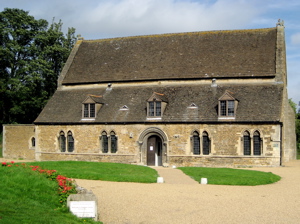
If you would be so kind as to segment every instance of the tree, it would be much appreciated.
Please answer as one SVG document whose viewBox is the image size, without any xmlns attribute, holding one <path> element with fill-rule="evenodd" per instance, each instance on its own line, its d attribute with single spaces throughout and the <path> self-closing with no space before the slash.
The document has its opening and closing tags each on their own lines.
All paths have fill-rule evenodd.
<svg viewBox="0 0 300 224">
<path fill-rule="evenodd" d="M 0 105 L 1 109 L 0 120 L 1 124 L 6 123 L 32 123 L 48 100 L 52 95 L 56 88 L 58 76 L 76 40 L 74 28 L 69 28 L 66 35 L 61 31 L 63 23 L 60 20 L 57 24 L 53 20 L 50 26 L 46 20 L 41 19 L 37 20 L 27 12 L 20 9 L 11 9 L 7 8 L 2 12 L 0 12 L 0 56 L 1 60 L 0 67 Z"/>
<path fill-rule="evenodd" d="M 297 148 L 299 151 L 300 147 L 300 115 L 299 110 L 297 114 L 297 105 L 296 103 L 291 100 L 293 99 L 289 99 L 289 103 L 290 105 L 293 109 L 295 113 L 295 122 L 296 136 L 296 140 Z"/>
</svg>

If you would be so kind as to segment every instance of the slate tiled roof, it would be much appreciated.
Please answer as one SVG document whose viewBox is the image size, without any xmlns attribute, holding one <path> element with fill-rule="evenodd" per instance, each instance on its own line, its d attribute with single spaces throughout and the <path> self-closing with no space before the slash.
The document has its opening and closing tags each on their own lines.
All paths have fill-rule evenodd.
<svg viewBox="0 0 300 224">
<path fill-rule="evenodd" d="M 280 117 L 281 99 L 283 86 L 279 84 L 273 84 L 269 85 L 219 85 L 215 88 L 210 85 L 189 85 L 181 86 L 177 85 L 161 87 L 157 86 L 139 87 L 114 87 L 111 89 L 102 88 L 67 90 L 57 90 L 35 122 L 36 124 L 49 123 L 82 123 L 82 103 L 89 94 L 103 96 L 103 105 L 97 115 L 96 119 L 91 123 L 102 123 L 153 122 L 147 120 L 146 108 L 148 99 L 155 92 L 164 94 L 168 100 L 167 106 L 164 112 L 161 122 L 219 122 L 217 112 L 218 100 L 226 91 L 230 91 L 238 101 L 238 105 L 236 113 L 236 119 L 232 122 L 273 122 L 279 121 Z M 125 104 L 129 110 L 120 110 Z M 193 102 L 197 107 L 189 108 Z"/>
<path fill-rule="evenodd" d="M 130 37 L 96 40 L 90 41 L 83 40 L 79 46 L 62 83 L 63 84 L 117 82 L 145 80 L 166 80 L 207 78 L 250 77 L 275 76 L 276 48 L 277 28 L 268 28 L 265 29 L 199 32 Z"/>
</svg>

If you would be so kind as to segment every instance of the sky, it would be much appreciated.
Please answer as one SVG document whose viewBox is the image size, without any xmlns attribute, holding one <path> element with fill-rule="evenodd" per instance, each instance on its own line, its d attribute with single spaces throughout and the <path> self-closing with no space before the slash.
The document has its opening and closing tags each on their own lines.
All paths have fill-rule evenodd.
<svg viewBox="0 0 300 224">
<path fill-rule="evenodd" d="M 275 27 L 279 19 L 284 20 L 287 55 L 288 83 L 288 97 L 298 104 L 300 100 L 300 0 L 294 0 L 186 0 L 73 0 L 0 0 L 0 10 L 2 11 L 6 8 L 18 8 L 26 11 L 37 19 L 45 19 L 51 23 L 54 18 L 57 23 L 60 19 L 63 24 L 63 31 L 66 33 L 68 27 L 74 27 L 76 30 L 76 35 L 79 34 L 86 39 L 96 39 L 131 36 L 152 34 L 173 33 L 216 30 L 270 28 L 268 27 Z"/>
</svg>

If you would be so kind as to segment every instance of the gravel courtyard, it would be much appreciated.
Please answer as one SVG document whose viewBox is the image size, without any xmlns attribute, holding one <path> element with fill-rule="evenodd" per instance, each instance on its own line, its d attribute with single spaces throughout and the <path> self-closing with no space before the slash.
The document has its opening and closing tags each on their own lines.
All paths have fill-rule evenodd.
<svg viewBox="0 0 300 224">
<path fill-rule="evenodd" d="M 161 184 L 118 183 L 114 182 L 83 180 L 76 180 L 77 184 L 94 192 L 98 198 L 98 209 L 100 220 L 106 224 L 120 224 L 125 223 L 132 224 L 165 223 L 163 224 L 204 223 L 288 223 L 300 223 L 300 161 L 292 161 L 287 163 L 283 167 L 255 168 L 251 168 L 254 170 L 259 170 L 267 172 L 272 172 L 281 176 L 283 178 L 278 182 L 270 185 L 252 186 L 231 186 L 203 185 L 184 181 L 183 174 L 179 173 L 171 181 Z M 169 171 L 165 170 L 163 172 L 167 173 Z"/>
</svg>

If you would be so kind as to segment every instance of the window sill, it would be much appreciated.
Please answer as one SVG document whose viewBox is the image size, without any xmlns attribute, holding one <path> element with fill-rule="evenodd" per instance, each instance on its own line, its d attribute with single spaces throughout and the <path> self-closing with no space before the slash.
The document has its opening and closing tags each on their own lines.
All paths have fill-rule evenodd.
<svg viewBox="0 0 300 224">
<path fill-rule="evenodd" d="M 235 117 L 218 117 L 218 120 L 235 120 Z"/>
<path fill-rule="evenodd" d="M 161 120 L 163 118 L 161 117 L 147 117 L 147 120 Z"/>
<path fill-rule="evenodd" d="M 95 121 L 95 118 L 82 118 L 81 121 Z"/>
</svg>

